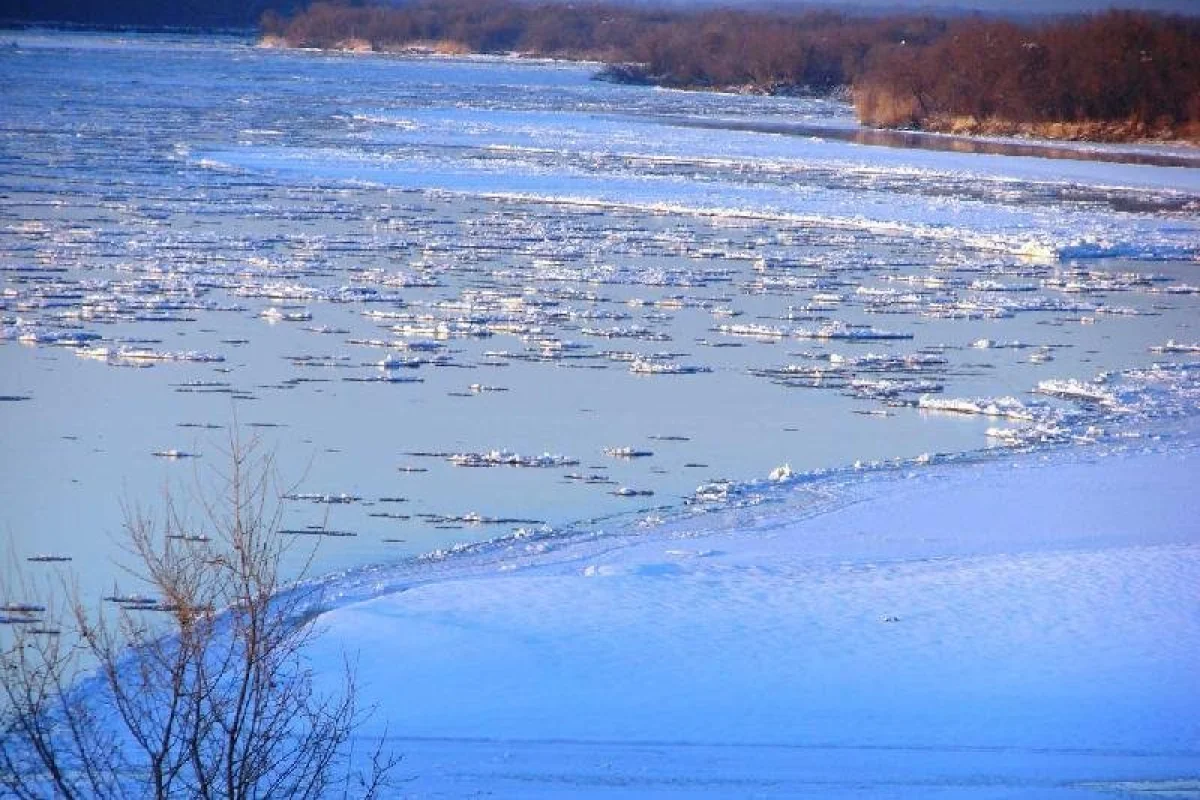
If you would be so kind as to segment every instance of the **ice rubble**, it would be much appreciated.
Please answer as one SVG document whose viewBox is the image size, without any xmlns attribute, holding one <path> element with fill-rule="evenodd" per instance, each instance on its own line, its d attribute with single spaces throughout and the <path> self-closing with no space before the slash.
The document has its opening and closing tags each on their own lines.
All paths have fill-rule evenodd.
<svg viewBox="0 0 1200 800">
<path fill-rule="evenodd" d="M 1034 421 L 1037 417 L 1037 413 L 1015 397 L 985 398 L 977 399 L 922 396 L 917 402 L 917 407 L 921 410 L 1007 418 L 1022 421 Z"/>
<path fill-rule="evenodd" d="M 445 459 L 454 466 L 463 467 L 487 467 L 506 466 L 536 468 L 551 468 L 575 466 L 580 463 L 578 459 L 558 454 L 544 453 L 540 455 L 526 456 L 507 450 L 492 450 L 483 452 L 453 453 L 445 455 Z"/>
<path fill-rule="evenodd" d="M 630 373 L 642 375 L 680 375 L 706 373 L 713 371 L 710 367 L 699 365 L 687 365 L 669 361 L 659 360 L 653 360 L 645 358 L 635 358 L 630 364 L 629 369 Z"/>
<path fill-rule="evenodd" d="M 1200 354 L 1200 343 L 1195 343 L 1189 344 L 1183 343 L 1179 343 L 1172 339 L 1168 339 L 1165 344 L 1151 347 L 1152 352 L 1163 354 Z"/>
<path fill-rule="evenodd" d="M 152 453 L 154 456 L 171 460 L 175 460 L 189 458 L 196 458 L 200 456 L 200 453 L 191 452 L 174 448 L 159 450 Z"/>
<path fill-rule="evenodd" d="M 637 116 L 662 101 L 738 117 L 747 102 L 770 114 L 789 101 L 625 93 L 594 102 L 587 82 L 543 95 L 494 86 L 496 98 L 453 82 L 443 87 L 456 101 L 420 111 L 417 127 L 373 124 L 388 112 L 328 117 L 317 126 L 270 102 L 242 110 L 234 132 L 223 115 L 166 114 L 139 121 L 178 140 L 169 176 L 139 147 L 98 147 L 94 137 L 61 140 L 34 125 L 3 188 L 49 205 L 15 206 L 0 247 L 0 340 L 56 355 L 54 347 L 115 366 L 164 365 L 129 381 L 171 372 L 176 401 L 259 399 L 269 415 L 279 391 L 369 408 L 395 390 L 427 409 L 447 396 L 482 395 L 471 414 L 520 405 L 530 389 L 578 379 L 600 394 L 643 393 L 674 409 L 692 388 L 736 386 L 737 397 L 767 397 L 771 430 L 743 449 L 761 448 L 761 459 L 733 468 L 695 424 L 690 453 L 651 460 L 667 477 L 635 462 L 618 479 L 588 467 L 566 476 L 554 469 L 515 479 L 579 485 L 589 514 L 609 507 L 606 490 L 627 483 L 674 499 L 711 474 L 762 475 L 785 459 L 810 458 L 806 447 L 768 440 L 814 409 L 892 427 L 915 453 L 933 447 L 911 439 L 913 427 L 973 430 L 955 446 L 983 445 L 986 423 L 1007 419 L 987 439 L 1019 447 L 1091 438 L 1086 420 L 1107 431 L 1107 415 L 1141 407 L 1105 382 L 1117 404 L 1076 392 L 1027 397 L 1039 384 L 1151 361 L 1110 352 L 1107 342 L 1130 340 L 1128 350 L 1189 359 L 1189 332 L 1175 323 L 1194 309 L 1196 280 L 1170 258 L 1196 256 L 1195 171 L 897 151 L 734 131 L 668 129 L 679 136 L 629 136 L 629 131 L 662 133 L 661 121 Z M 527 147 L 536 123 L 508 106 L 545 102 L 571 103 L 542 113 L 541 123 L 569 128 L 578 148 Z M 481 465 L 497 465 L 482 441 L 422 443 Z M 982 418 L 980 424 L 923 423 L 916 414 L 940 403 Z M 711 480 L 696 496 L 750 501 L 756 485 Z M 509 441 L 515 453 L 579 449 L 533 432 Z M 315 64 L 300 61 L 316 92 L 353 105 Z M 109 134 L 129 144 L 143 135 L 104 107 Z M 1161 274 L 1090 258 L 1115 252 L 1151 261 Z M 242 131 L 287 131 L 216 153 L 210 142 L 242 142 Z M 637 107 L 619 125 L 604 114 L 629 102 Z M 14 397 L 48 397 L 39 387 L 20 386 Z M 69 109 L 67 123 L 89 122 L 82 107 Z M 477 477 L 451 469 L 455 490 Z M 129 178 L 110 186 L 93 167 Z M 378 102 L 369 81 L 349 87 Z M 675 429 L 675 419 L 663 415 L 647 424 Z M 633 447 L 644 430 L 618 434 Z M 86 158 L 55 159 L 61 146 Z M 994 408 L 1035 418 L 986 415 Z M 1026 412 L 997 400 L 1016 396 Z M 511 479 L 492 471 L 477 480 Z"/>
<path fill-rule="evenodd" d="M 1100 384 L 1096 382 L 1084 382 L 1072 379 L 1064 380 L 1056 380 L 1052 379 L 1040 381 L 1037 386 L 1036 391 L 1041 394 L 1072 400 L 1094 403 L 1106 406 L 1115 406 L 1119 404 L 1117 398 Z"/>
<path fill-rule="evenodd" d="M 619 459 L 628 459 L 649 457 L 654 455 L 652 451 L 639 449 L 629 446 L 621 446 L 617 447 L 607 447 L 603 448 L 603 453 L 608 456 Z"/>
</svg>

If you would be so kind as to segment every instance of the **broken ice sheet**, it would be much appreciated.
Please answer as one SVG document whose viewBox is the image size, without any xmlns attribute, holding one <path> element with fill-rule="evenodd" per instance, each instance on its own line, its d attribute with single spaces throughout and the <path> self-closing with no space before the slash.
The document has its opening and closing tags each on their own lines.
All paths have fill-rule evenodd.
<svg viewBox="0 0 1200 800">
<path fill-rule="evenodd" d="M 481 89 L 476 68 L 458 61 L 343 63 L 355 80 L 340 80 L 324 58 L 289 60 L 315 104 L 342 112 L 298 117 L 282 95 L 243 104 L 271 59 L 229 60 L 226 50 L 153 40 L 155 67 L 134 80 L 119 64 L 142 40 L 81 49 L 64 33 L 65 50 L 22 52 L 42 65 L 11 84 L 1 122 L 21 146 L 0 176 L 8 213 L 0 243 L 0 351 L 10 395 L 37 399 L 4 404 L 12 451 L 31 477 L 9 474 L 3 495 L 22 501 L 55 486 L 98 514 L 123 489 L 99 461 L 70 456 L 85 489 L 73 489 L 47 467 L 57 435 L 86 419 L 145 454 L 169 444 L 180 420 L 227 425 L 231 401 L 281 428 L 254 428 L 281 446 L 281 463 L 313 466 L 305 486 L 345 489 L 367 498 L 412 495 L 410 510 L 540 519 L 562 526 L 637 506 L 605 492 L 621 484 L 672 499 L 690 495 L 709 472 L 753 482 L 785 463 L 794 471 L 984 448 L 988 425 L 1050 440 L 1060 428 L 1074 442 L 1098 420 L 1152 406 L 1158 413 L 1187 406 L 1187 391 L 1178 375 L 1154 377 L 1167 389 L 1140 404 L 1105 382 L 1120 403 L 1036 392 L 1041 381 L 1080 380 L 1194 356 L 1195 283 L 1194 170 L 1045 161 L 855 146 L 831 140 L 661 126 L 664 112 L 721 120 L 819 117 L 848 125 L 845 107 L 807 98 L 632 91 L 589 81 L 586 68 L 489 62 L 496 83 Z M 376 519 L 413 540 L 386 552 L 388 559 L 494 535 L 468 523 L 443 539 L 407 535 L 417 521 Z M 65 510 L 7 502 L 17 532 L 70 530 Z M 367 528 L 367 500 L 337 508 L 342 529 L 361 530 L 362 561 L 383 531 Z M 654 458 L 607 461 L 613 473 L 563 462 L 650 442 Z M 420 121 L 401 128 L 378 98 L 403 96 Z M 527 147 L 551 125 L 571 130 L 570 148 Z M 981 414 L 1006 397 L 1017 399 L 1036 420 Z M 166 173 L 144 137 L 177 143 Z M 47 125 L 47 101 L 66 92 L 75 99 Z M 87 59 L 94 70 L 70 70 L 54 51 Z M 129 484 L 158 486 L 158 476 L 134 467 Z M 932 400 L 964 400 L 954 414 L 934 414 Z M 50 420 L 40 432 L 20 416 L 36 409 Z M 419 449 L 441 454 L 427 462 L 395 454 Z M 486 456 L 501 441 L 516 463 Z M 106 82 L 102 99 L 82 85 L 92 78 Z M 451 455 L 493 469 L 457 469 Z M 145 420 L 143 434 L 123 422 L 126 414 Z M 447 392 L 487 398 L 450 403 Z"/>
</svg>

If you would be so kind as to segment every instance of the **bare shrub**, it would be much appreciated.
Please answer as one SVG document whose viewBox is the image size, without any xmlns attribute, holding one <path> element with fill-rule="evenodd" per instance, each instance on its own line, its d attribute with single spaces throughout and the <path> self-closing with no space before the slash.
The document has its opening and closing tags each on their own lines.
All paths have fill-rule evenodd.
<svg viewBox="0 0 1200 800">
<path fill-rule="evenodd" d="M 106 598 L 120 608 L 115 614 L 95 610 L 71 587 L 60 587 L 69 600 L 59 608 L 52 602 L 11 603 L 14 590 L 43 597 L 48 589 L 17 576 L 4 599 L 25 620 L 12 626 L 0 655 L 0 790 L 22 798 L 196 797 L 209 798 L 375 796 L 397 760 L 383 752 L 381 739 L 364 768 L 353 766 L 353 734 L 365 716 L 356 705 L 354 669 L 346 663 L 338 692 L 319 693 L 302 651 L 314 634 L 310 595 L 297 580 L 284 583 L 282 568 L 290 543 L 279 531 L 280 509 L 273 459 L 255 442 L 242 442 L 233 434 L 226 454 L 228 467 L 197 488 L 194 521 L 169 490 L 158 518 L 138 508 L 125 508 L 125 542 L 135 566 L 131 570 L 155 595 Z"/>
</svg>

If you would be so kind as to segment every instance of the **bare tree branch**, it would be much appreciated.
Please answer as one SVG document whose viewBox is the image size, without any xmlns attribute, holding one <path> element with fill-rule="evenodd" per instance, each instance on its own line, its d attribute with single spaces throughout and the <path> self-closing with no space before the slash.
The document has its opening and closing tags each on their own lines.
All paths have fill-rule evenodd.
<svg viewBox="0 0 1200 800">
<path fill-rule="evenodd" d="M 313 560 L 309 551 L 292 583 L 285 585 L 281 569 L 293 542 L 280 534 L 281 506 L 273 457 L 255 440 L 243 441 L 235 430 L 231 432 L 223 469 L 198 482 L 194 499 L 199 511 L 193 518 L 175 491 L 166 491 L 158 518 L 125 503 L 125 549 L 133 562 L 126 571 L 154 592 L 152 598 L 114 595 L 115 618 L 85 602 L 74 589 L 67 611 L 13 599 L 39 596 L 13 565 L 14 583 L 3 587 L 5 608 L 25 608 L 31 624 L 13 624 L 0 642 L 0 790 L 19 798 L 195 797 L 200 798 L 325 797 L 333 786 L 375 797 L 397 761 L 379 741 L 365 776 L 352 765 L 352 735 L 366 717 L 357 707 L 354 669 L 346 662 L 340 691 L 328 696 L 314 692 L 314 676 L 302 653 L 313 634 L 312 622 L 302 612 L 310 598 L 299 588 Z"/>
</svg>

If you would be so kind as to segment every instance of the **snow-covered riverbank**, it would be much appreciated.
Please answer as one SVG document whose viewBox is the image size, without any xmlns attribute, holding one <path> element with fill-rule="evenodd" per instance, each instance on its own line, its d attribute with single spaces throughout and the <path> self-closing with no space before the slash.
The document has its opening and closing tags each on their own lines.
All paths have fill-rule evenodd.
<svg viewBox="0 0 1200 800">
<path fill-rule="evenodd" d="M 803 519 L 764 519 L 735 529 L 675 525 L 662 532 L 581 543 L 544 556 L 443 569 L 433 581 L 331 611 L 312 655 L 318 664 L 356 658 L 366 700 L 380 704 L 373 726 L 389 726 L 414 795 L 464 796 L 479 791 L 510 796 L 603 793 L 690 795 L 1064 797 L 1108 796 L 1167 786 L 1158 782 L 1200 777 L 1200 687 L 1193 670 L 1200 645 L 1200 502 L 1195 491 L 1200 452 L 1177 447 L 1105 455 L 1084 450 L 880 475 L 854 490 L 855 500 Z"/>
</svg>

